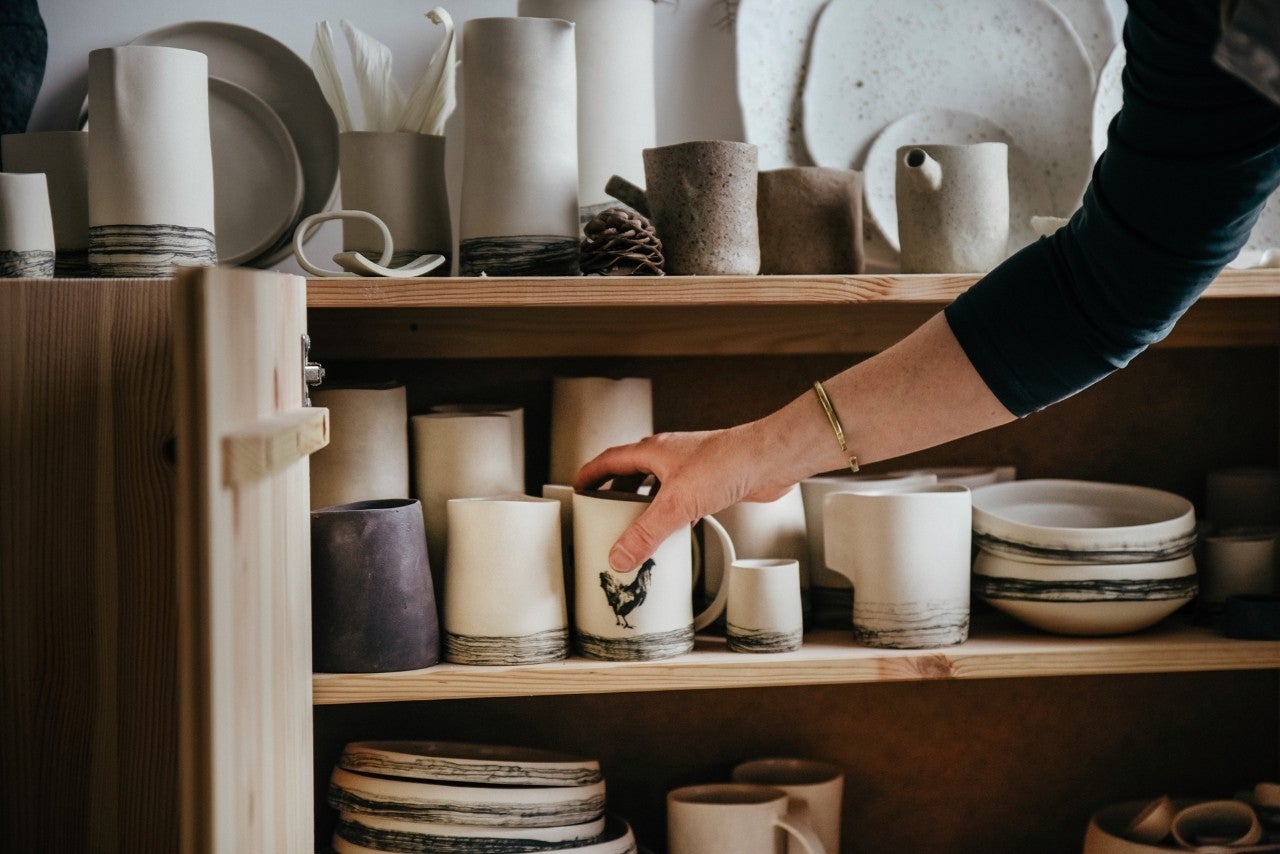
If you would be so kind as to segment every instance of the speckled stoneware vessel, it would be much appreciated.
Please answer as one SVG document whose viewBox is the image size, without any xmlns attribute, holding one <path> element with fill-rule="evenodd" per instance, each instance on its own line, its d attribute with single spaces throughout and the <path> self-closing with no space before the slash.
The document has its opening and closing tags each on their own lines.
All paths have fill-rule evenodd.
<svg viewBox="0 0 1280 854">
<path fill-rule="evenodd" d="M 902 273 L 985 273 L 1001 262 L 1007 254 L 1009 226 L 1008 148 L 1005 143 L 987 142 L 963 145 L 908 145 L 897 150 L 896 190 Z"/>
<path fill-rule="evenodd" d="M 757 218 L 757 147 L 751 144 L 726 141 L 697 141 L 647 149 L 643 152 L 648 203 L 656 230 L 663 243 L 667 272 L 676 275 L 756 275 L 760 270 L 760 247 Z"/>
<path fill-rule="evenodd" d="M 759 174 L 757 206 L 762 274 L 856 274 L 864 271 L 862 219 L 862 175 L 858 171 L 820 167 L 795 167 L 764 171 Z"/>
</svg>

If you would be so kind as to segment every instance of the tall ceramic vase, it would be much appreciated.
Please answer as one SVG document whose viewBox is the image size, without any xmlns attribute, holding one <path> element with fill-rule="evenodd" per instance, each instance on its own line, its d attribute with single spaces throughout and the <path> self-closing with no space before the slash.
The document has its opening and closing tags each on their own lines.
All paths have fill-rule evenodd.
<svg viewBox="0 0 1280 854">
<path fill-rule="evenodd" d="M 576 49 L 578 92 L 578 192 L 584 219 L 615 203 L 603 189 L 611 176 L 617 174 L 637 184 L 643 183 L 644 169 L 641 150 L 656 146 L 654 51 L 654 0 L 519 0 L 519 15 L 570 20 L 576 24 Z M 625 89 L 625 97 L 620 97 L 620 85 Z"/>
<path fill-rule="evenodd" d="M 88 187 L 87 162 L 88 134 L 80 131 L 52 131 L 35 133 L 9 134 L 0 139 L 0 160 L 10 172 L 41 173 L 46 174 L 56 247 L 55 276 L 80 277 L 89 275 L 88 260 L 89 231 L 88 220 Z"/>
<path fill-rule="evenodd" d="M 95 50 L 89 56 L 89 190 L 90 264 L 96 275 L 107 277 L 169 276 L 175 265 L 215 265 L 217 259 L 214 231 L 214 185 L 210 136 L 207 56 L 194 51 L 156 46 L 130 46 Z"/>
<path fill-rule="evenodd" d="M 464 113 L 464 148 L 458 272 L 462 275 L 576 275 L 579 271 L 578 217 L 577 86 L 573 23 L 556 19 L 508 17 L 468 20 L 463 29 L 464 72 L 461 101 Z"/>
</svg>

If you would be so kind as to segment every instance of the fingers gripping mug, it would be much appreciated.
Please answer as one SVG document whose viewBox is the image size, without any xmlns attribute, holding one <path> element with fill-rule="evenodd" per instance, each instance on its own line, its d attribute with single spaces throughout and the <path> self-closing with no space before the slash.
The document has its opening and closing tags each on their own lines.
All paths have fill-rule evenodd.
<svg viewBox="0 0 1280 854">
<path fill-rule="evenodd" d="M 608 491 L 588 491 L 573 494 L 574 584 L 574 637 L 578 651 L 586 657 L 603 660 L 628 661 L 665 659 L 691 651 L 695 629 L 710 623 L 716 614 L 703 614 L 695 621 L 692 606 L 693 566 L 691 528 L 686 525 L 662 542 L 652 556 L 630 571 L 621 574 L 610 569 L 607 556 L 619 536 L 647 508 L 650 498 L 632 493 Z M 724 528 L 709 515 L 703 521 L 720 541 L 727 571 L 735 556 L 733 544 Z"/>
</svg>

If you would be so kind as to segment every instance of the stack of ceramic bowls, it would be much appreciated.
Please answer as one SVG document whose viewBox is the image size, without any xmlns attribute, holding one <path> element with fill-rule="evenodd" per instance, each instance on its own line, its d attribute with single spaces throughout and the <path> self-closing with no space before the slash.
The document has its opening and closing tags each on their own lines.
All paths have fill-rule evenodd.
<svg viewBox="0 0 1280 854">
<path fill-rule="evenodd" d="M 1197 577 L 1192 552 L 1197 532 L 1193 505 L 1181 496 L 1146 487 L 1070 480 L 1026 480 L 988 485 L 973 490 L 974 539 L 979 551 L 974 564 L 973 591 L 999 609 L 1032 626 L 1050 632 L 1073 635 L 1115 635 L 1142 630 L 1168 616 L 1197 594 Z"/>
<path fill-rule="evenodd" d="M 414 741 L 377 741 L 348 743 L 330 779 L 329 802 L 341 814 L 332 844 L 336 854 L 357 854 L 361 852 L 522 852 L 571 850 L 580 854 L 631 854 L 638 849 L 627 821 L 605 814 L 605 786 L 597 761 L 546 751 L 493 745 Z"/>
</svg>

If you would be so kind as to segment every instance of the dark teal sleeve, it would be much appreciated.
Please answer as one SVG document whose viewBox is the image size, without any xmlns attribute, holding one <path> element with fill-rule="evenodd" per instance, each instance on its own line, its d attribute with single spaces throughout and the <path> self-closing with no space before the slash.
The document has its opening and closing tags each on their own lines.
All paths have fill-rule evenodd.
<svg viewBox="0 0 1280 854">
<path fill-rule="evenodd" d="M 1217 0 L 1131 0 L 1125 31 L 1124 106 L 1109 128 L 1107 149 L 1096 164 L 1083 203 L 1065 227 L 1012 256 L 948 306 L 944 314 L 956 338 L 994 395 L 1019 418 L 1079 391 L 1125 365 L 1144 348 L 1160 340 L 1244 244 L 1264 204 L 1280 182 L 1280 109 L 1210 61 L 1220 29 Z"/>
</svg>

